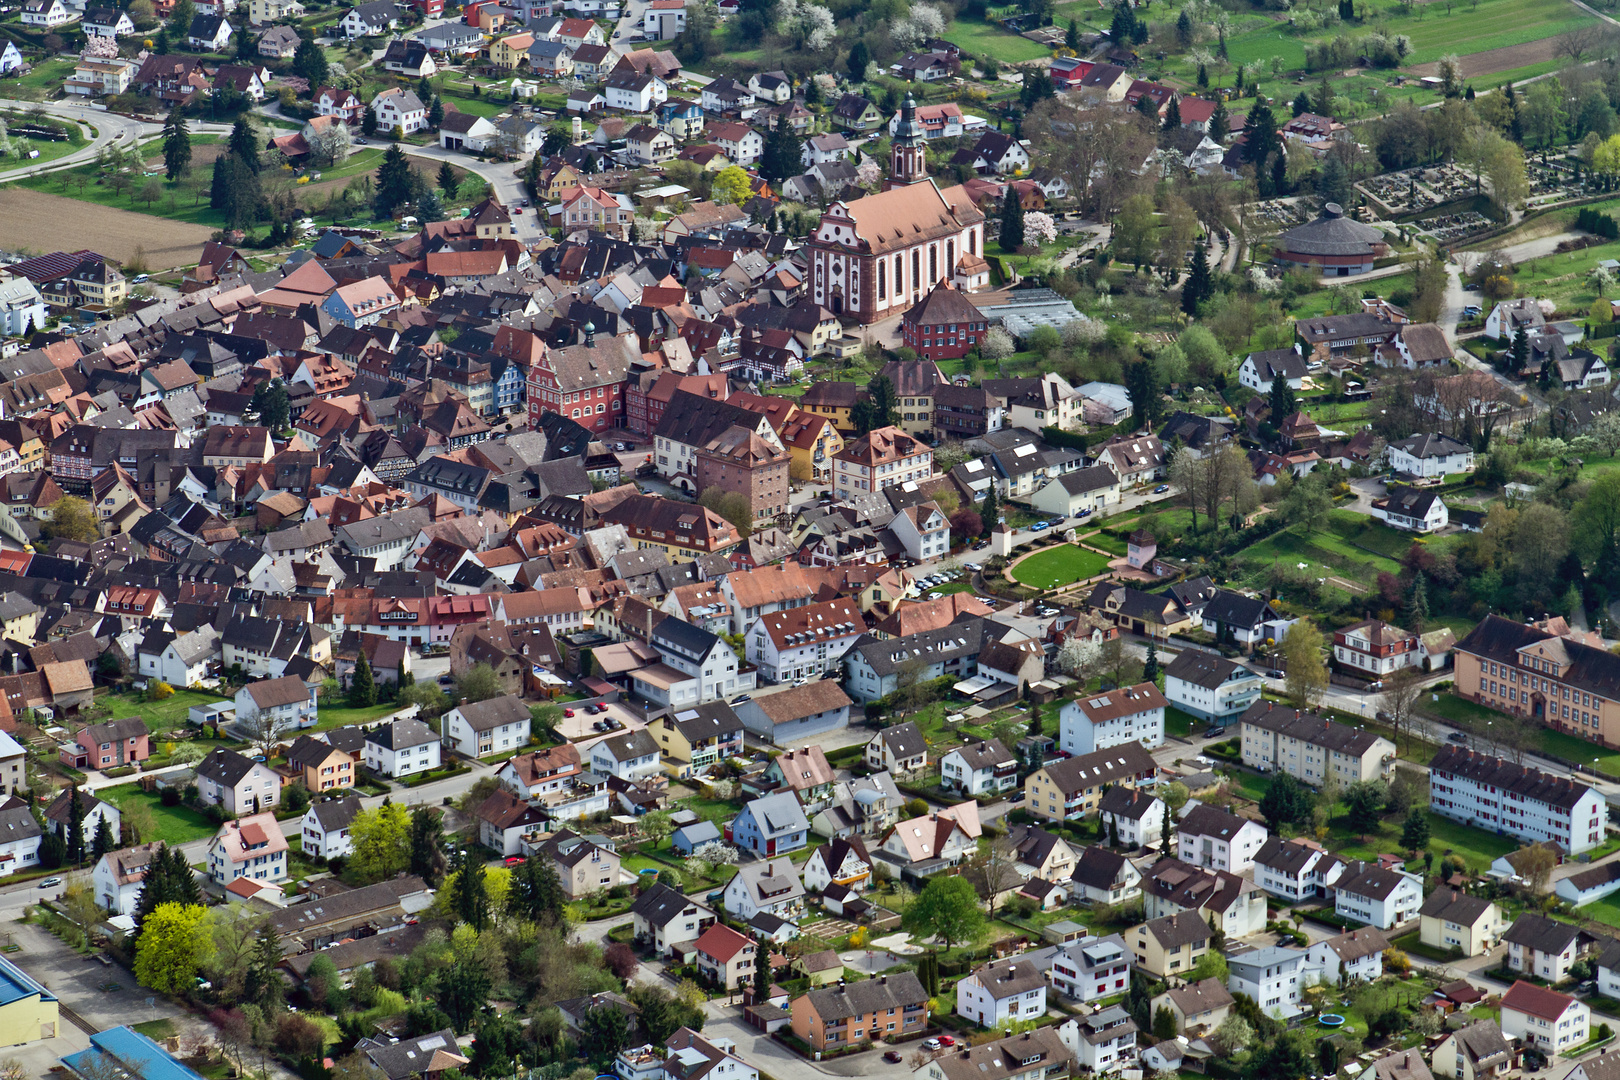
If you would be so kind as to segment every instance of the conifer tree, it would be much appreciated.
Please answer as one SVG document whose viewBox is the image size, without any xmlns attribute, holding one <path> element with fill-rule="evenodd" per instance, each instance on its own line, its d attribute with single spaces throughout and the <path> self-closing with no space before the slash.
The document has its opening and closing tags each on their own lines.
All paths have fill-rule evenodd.
<svg viewBox="0 0 1620 1080">
<path fill-rule="evenodd" d="M 163 149 L 166 177 L 172 183 L 191 168 L 192 153 L 189 128 L 180 103 L 176 103 L 169 113 L 163 131 Z"/>
<path fill-rule="evenodd" d="M 363 649 L 360 649 L 354 671 L 351 677 L 347 700 L 350 708 L 367 708 L 376 704 L 378 694 L 373 672 Z"/>
<path fill-rule="evenodd" d="M 1023 212 L 1018 191 L 1009 183 L 1003 202 L 1000 231 L 1000 244 L 1005 252 L 1014 252 L 1025 244 Z"/>
</svg>

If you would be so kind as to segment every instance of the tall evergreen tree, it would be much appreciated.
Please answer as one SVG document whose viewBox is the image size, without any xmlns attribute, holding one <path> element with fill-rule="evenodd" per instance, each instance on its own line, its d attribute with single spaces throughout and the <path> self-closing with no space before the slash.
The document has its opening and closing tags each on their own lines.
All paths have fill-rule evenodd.
<svg viewBox="0 0 1620 1080">
<path fill-rule="evenodd" d="M 315 90 L 327 81 L 329 73 L 329 63 L 321 47 L 315 44 L 312 38 L 308 38 L 300 44 L 293 59 L 293 71 L 299 76 L 309 81 L 311 90 Z"/>
<path fill-rule="evenodd" d="M 865 82 L 867 69 L 872 64 L 870 52 L 864 41 L 857 40 L 850 50 L 847 62 L 847 68 L 851 81 L 858 84 Z"/>
<path fill-rule="evenodd" d="M 118 847 L 118 843 L 113 834 L 109 817 L 104 814 L 98 817 L 98 823 L 96 832 L 93 842 L 93 856 L 97 861 L 104 855 Z"/>
<path fill-rule="evenodd" d="M 1209 80 L 1207 68 L 1205 64 L 1200 62 L 1197 68 L 1195 80 L 1196 86 L 1201 89 L 1209 88 Z"/>
<path fill-rule="evenodd" d="M 769 183 L 778 184 L 790 177 L 800 174 L 804 170 L 801 159 L 802 147 L 799 139 L 785 120 L 779 120 L 766 134 L 759 164 L 759 175 Z"/>
<path fill-rule="evenodd" d="M 192 156 L 190 131 L 180 103 L 176 103 L 168 114 L 163 131 L 163 152 L 167 179 L 172 182 L 190 170 Z"/>
<path fill-rule="evenodd" d="M 371 666 L 362 647 L 359 651 L 355 668 L 351 677 L 347 700 L 349 708 L 368 708 L 376 704 L 378 693 L 376 684 Z"/>
<path fill-rule="evenodd" d="M 413 193 L 413 173 L 404 152 L 397 143 L 393 143 L 386 152 L 383 162 L 377 171 L 376 188 L 373 201 L 376 212 L 380 218 L 390 218 L 397 207 L 410 201 Z"/>
<path fill-rule="evenodd" d="M 1000 222 L 1000 244 L 1004 251 L 1013 252 L 1022 247 L 1025 241 L 1024 214 L 1018 193 L 1013 186 L 1009 184 L 1004 197 Z"/>
<path fill-rule="evenodd" d="M 1269 105 L 1262 102 L 1255 105 L 1248 116 L 1245 128 L 1244 160 L 1255 166 L 1257 172 L 1271 159 L 1272 155 L 1280 150 L 1280 137 L 1274 116 Z"/>
<path fill-rule="evenodd" d="M 439 812 L 427 807 L 419 807 L 412 812 L 409 841 L 409 873 L 420 877 L 431 887 L 436 888 L 443 879 L 447 865 L 443 850 L 443 834 L 442 819 Z"/>
<path fill-rule="evenodd" d="M 1313 106 L 1308 93 L 1303 87 L 1296 96 L 1291 106 L 1292 111 L 1294 116 L 1297 117 L 1305 113 L 1312 111 Z"/>
<path fill-rule="evenodd" d="M 1188 276 L 1182 287 L 1181 308 L 1189 317 L 1196 317 L 1201 304 L 1208 300 L 1213 293 L 1213 287 L 1207 253 L 1203 244 L 1195 243 Z"/>
<path fill-rule="evenodd" d="M 1285 197 L 1289 192 L 1289 186 L 1286 174 L 1286 159 L 1283 153 L 1279 150 L 1271 160 L 1271 189 L 1275 197 Z"/>
<path fill-rule="evenodd" d="M 1195 39 L 1195 28 L 1187 9 L 1183 6 L 1176 23 L 1176 35 L 1178 44 L 1183 48 L 1191 47 Z"/>
<path fill-rule="evenodd" d="M 762 936 L 755 940 L 755 969 L 753 979 L 756 1003 L 768 991 L 772 981 L 772 971 L 770 958 L 772 941 L 766 937 Z"/>
<path fill-rule="evenodd" d="M 82 863 L 85 855 L 85 842 L 84 823 L 85 811 L 79 787 L 75 784 L 71 790 L 69 809 L 69 825 L 67 841 L 67 858 L 76 865 Z"/>
<path fill-rule="evenodd" d="M 1414 632 L 1420 635 L 1424 633 L 1429 616 L 1429 609 L 1426 593 L 1426 574 L 1420 570 L 1414 578 L 1409 609 L 1409 622 Z"/>
<path fill-rule="evenodd" d="M 1065 47 L 1072 51 L 1078 51 L 1080 47 L 1080 38 L 1077 21 L 1072 17 L 1069 21 L 1065 36 Z"/>
<path fill-rule="evenodd" d="M 1223 99 L 1218 101 L 1209 122 L 1207 133 L 1212 140 L 1218 143 L 1223 142 L 1230 130 L 1230 122 L 1228 113 Z"/>
<path fill-rule="evenodd" d="M 475 854 L 472 845 L 467 845 L 457 853 L 455 864 L 456 872 L 451 894 L 451 907 L 461 921 L 481 933 L 489 924 L 491 914 L 485 874 L 486 870 L 483 860 Z"/>
<path fill-rule="evenodd" d="M 169 848 L 168 857 L 168 871 L 172 892 L 177 902 L 188 905 L 202 905 L 203 895 L 194 870 L 189 864 L 182 849 L 177 846 Z"/>
<path fill-rule="evenodd" d="M 228 151 L 250 170 L 256 174 L 262 171 L 261 147 L 254 121 L 245 113 L 234 124 L 229 138 Z"/>
<path fill-rule="evenodd" d="M 1292 414 L 1296 408 L 1296 396 L 1286 376 L 1280 371 L 1274 379 L 1269 391 L 1270 422 L 1274 427 L 1280 424 L 1284 418 Z"/>
<path fill-rule="evenodd" d="M 366 136 L 376 135 L 379 123 L 376 112 L 368 107 L 363 110 L 361 122 L 361 133 Z"/>
<path fill-rule="evenodd" d="M 1154 426 L 1161 410 L 1161 397 L 1152 363 L 1146 360 L 1136 360 L 1127 364 L 1125 373 L 1126 385 L 1133 405 L 1133 430 L 1147 430 Z"/>
<path fill-rule="evenodd" d="M 266 920 L 259 930 L 244 982 L 243 1001 L 255 1005 L 269 1014 L 282 1004 L 284 985 L 279 969 L 283 956 L 280 937 Z"/>
<path fill-rule="evenodd" d="M 1523 372 L 1529 361 L 1529 345 L 1526 333 L 1521 325 L 1516 331 L 1512 342 L 1510 356 L 1511 374 L 1518 375 Z"/>
<path fill-rule="evenodd" d="M 1147 651 L 1143 669 L 1142 681 L 1151 683 L 1156 681 L 1160 671 L 1155 642 L 1150 638 L 1148 642 Z"/>
<path fill-rule="evenodd" d="M 980 508 L 981 522 L 985 534 L 989 533 L 997 523 L 1000 514 L 997 494 L 995 485 L 991 484 L 987 489 Z"/>
<path fill-rule="evenodd" d="M 453 167 L 447 159 L 441 165 L 436 178 L 438 186 L 445 199 L 454 199 L 459 188 L 459 180 Z"/>
<path fill-rule="evenodd" d="M 1162 130 L 1166 133 L 1173 133 L 1179 130 L 1182 124 L 1182 120 L 1178 95 L 1171 95 L 1162 124 Z"/>
<path fill-rule="evenodd" d="M 507 915 L 545 926 L 559 924 L 563 921 L 566 897 L 554 866 L 547 859 L 531 859 L 513 869 L 506 902 Z"/>
</svg>

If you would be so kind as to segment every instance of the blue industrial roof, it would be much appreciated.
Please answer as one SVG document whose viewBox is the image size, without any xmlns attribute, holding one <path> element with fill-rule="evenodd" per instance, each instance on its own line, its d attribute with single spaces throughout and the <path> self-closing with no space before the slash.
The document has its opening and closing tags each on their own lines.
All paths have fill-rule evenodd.
<svg viewBox="0 0 1620 1080">
<path fill-rule="evenodd" d="M 37 981 L 4 957 L 0 957 L 0 1005 L 9 1004 L 17 1000 L 37 994 L 42 1000 L 55 1001 L 55 996 L 47 990 Z"/>
<path fill-rule="evenodd" d="M 127 1026 L 120 1026 L 91 1035 L 92 1049 L 61 1058 L 62 1062 L 82 1075 L 107 1075 L 104 1066 L 114 1063 L 138 1080 L 204 1080 L 199 1074 L 183 1065 L 152 1040 Z M 89 1065 L 88 1073 L 80 1064 Z"/>
</svg>

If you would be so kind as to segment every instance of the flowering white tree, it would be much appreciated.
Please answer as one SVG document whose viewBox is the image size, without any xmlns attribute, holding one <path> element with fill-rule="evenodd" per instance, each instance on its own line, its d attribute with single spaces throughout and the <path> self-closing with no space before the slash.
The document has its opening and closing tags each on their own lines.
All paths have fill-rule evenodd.
<svg viewBox="0 0 1620 1080">
<path fill-rule="evenodd" d="M 1056 659 L 1060 670 L 1078 679 L 1084 680 L 1091 669 L 1101 658 L 1101 646 L 1090 637 L 1073 634 L 1067 638 L 1057 654 Z"/>
<path fill-rule="evenodd" d="M 1106 330 L 1099 321 L 1083 317 L 1064 323 L 1060 331 L 1063 342 L 1068 347 L 1097 344 L 1102 341 L 1106 335 Z"/>
<path fill-rule="evenodd" d="M 910 51 L 943 34 L 946 27 L 946 20 L 939 8 L 928 4 L 919 3 L 913 5 L 908 16 L 891 24 L 891 38 L 901 51 Z"/>
<path fill-rule="evenodd" d="M 993 327 L 980 338 L 980 355 L 986 359 L 993 360 L 1002 360 L 1011 357 L 1016 351 L 1016 345 L 1010 334 L 1000 327 Z"/>
<path fill-rule="evenodd" d="M 1039 211 L 1033 211 L 1023 215 L 1026 243 L 1049 243 L 1056 240 L 1058 233 L 1055 221 L 1049 214 Z"/>
<path fill-rule="evenodd" d="M 806 0 L 783 0 L 778 9 L 779 19 L 779 31 L 785 36 L 794 38 L 801 47 L 819 51 L 831 44 L 836 35 L 835 20 L 829 9 Z"/>
<path fill-rule="evenodd" d="M 875 160 L 867 159 L 858 166 L 856 172 L 856 182 L 860 187 L 870 189 L 875 188 L 883 178 L 883 171 L 881 167 Z"/>
<path fill-rule="evenodd" d="M 116 58 L 119 54 L 117 42 L 114 38 L 97 35 L 89 35 L 86 40 L 85 46 L 81 52 L 81 58 L 86 59 L 107 59 Z"/>
<path fill-rule="evenodd" d="M 712 865 L 706 860 L 693 854 L 682 862 L 682 869 L 693 878 L 705 878 L 712 869 Z"/>
<path fill-rule="evenodd" d="M 696 847 L 693 853 L 694 857 L 704 859 L 714 865 L 735 865 L 740 857 L 738 849 L 719 841 L 710 841 Z"/>
</svg>

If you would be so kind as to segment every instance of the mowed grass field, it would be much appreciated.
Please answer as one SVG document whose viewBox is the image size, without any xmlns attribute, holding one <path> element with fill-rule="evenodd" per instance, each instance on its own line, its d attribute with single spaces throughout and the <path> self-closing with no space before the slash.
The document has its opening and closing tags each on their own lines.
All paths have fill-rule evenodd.
<svg viewBox="0 0 1620 1080">
<path fill-rule="evenodd" d="M 1017 564 L 1011 571 L 1011 576 L 1021 583 L 1037 588 L 1052 588 L 1103 573 L 1107 569 L 1108 559 L 1102 555 L 1068 543 L 1035 554 Z"/>
<path fill-rule="evenodd" d="M 1036 42 L 987 23 L 957 20 L 944 35 L 945 39 L 976 55 L 989 55 L 1003 63 L 1020 63 L 1050 56 L 1050 50 Z"/>
</svg>

